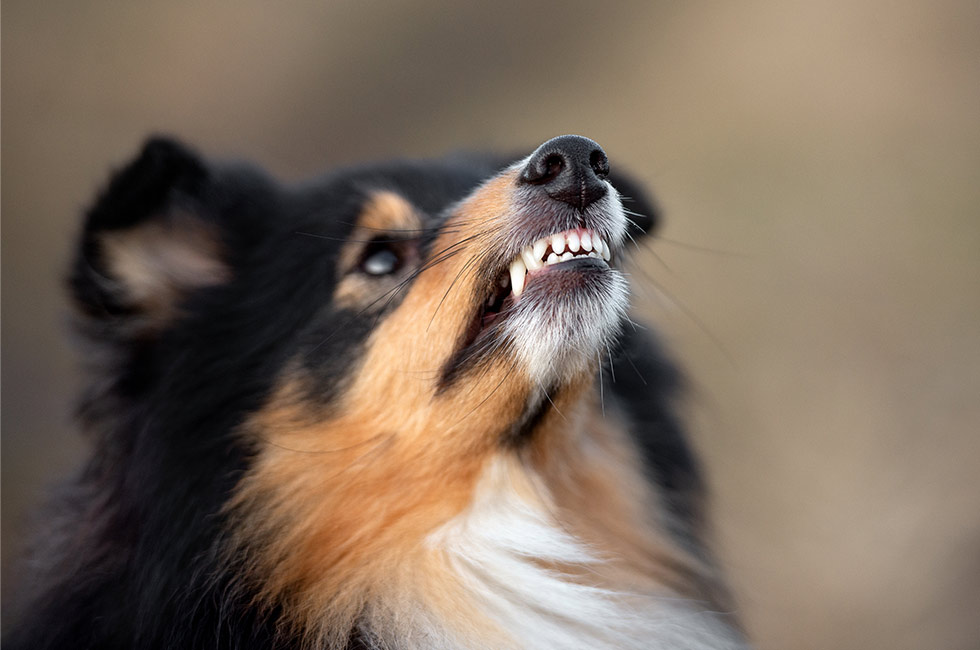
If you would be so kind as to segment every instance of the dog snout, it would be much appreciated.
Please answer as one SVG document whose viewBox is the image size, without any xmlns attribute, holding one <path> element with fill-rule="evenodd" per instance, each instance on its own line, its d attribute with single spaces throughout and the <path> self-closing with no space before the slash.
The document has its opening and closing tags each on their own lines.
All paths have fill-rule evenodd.
<svg viewBox="0 0 980 650">
<path fill-rule="evenodd" d="M 551 139 L 540 146 L 530 157 L 519 178 L 522 183 L 541 187 L 552 199 L 563 202 L 581 210 L 606 195 L 609 186 L 603 181 L 609 172 L 608 158 L 598 143 L 582 136 L 566 135 Z"/>
</svg>

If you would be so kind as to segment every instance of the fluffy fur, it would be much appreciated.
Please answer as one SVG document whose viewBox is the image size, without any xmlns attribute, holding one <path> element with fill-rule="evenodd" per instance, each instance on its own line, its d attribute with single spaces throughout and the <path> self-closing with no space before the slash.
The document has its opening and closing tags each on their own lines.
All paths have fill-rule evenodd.
<svg viewBox="0 0 980 650">
<path fill-rule="evenodd" d="M 679 381 L 652 340 L 627 326 L 626 241 L 639 239 L 654 227 L 654 210 L 631 180 L 611 170 L 599 145 L 578 136 L 561 136 L 516 162 L 488 156 L 393 162 L 343 170 L 298 186 L 283 186 L 249 166 L 210 163 L 172 140 L 156 139 L 114 177 L 87 214 L 69 284 L 92 375 L 78 418 L 93 444 L 93 456 L 49 508 L 21 586 L 17 621 L 3 642 L 9 648 L 641 648 L 701 650 L 745 647 L 704 538 L 701 478 L 671 408 Z M 509 266 L 533 241 L 575 228 L 606 241 L 613 260 L 585 256 L 530 271 L 520 296 L 511 287 Z"/>
</svg>

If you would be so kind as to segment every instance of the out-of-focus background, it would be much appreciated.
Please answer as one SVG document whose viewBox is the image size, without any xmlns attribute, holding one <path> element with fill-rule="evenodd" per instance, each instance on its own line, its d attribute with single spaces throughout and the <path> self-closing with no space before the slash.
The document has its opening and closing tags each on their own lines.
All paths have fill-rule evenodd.
<svg viewBox="0 0 980 650">
<path fill-rule="evenodd" d="M 61 279 L 80 212 L 113 167 L 128 159 L 151 131 L 175 133 L 212 156 L 255 159 L 283 179 L 300 179 L 337 164 L 395 156 L 429 156 L 466 148 L 527 152 L 549 137 L 572 131 L 602 143 L 615 166 L 627 168 L 654 188 L 667 216 L 661 239 L 639 257 L 637 310 L 660 329 L 692 376 L 689 417 L 714 487 L 717 543 L 749 631 L 759 648 L 775 650 L 974 649 L 980 643 L 980 5 L 976 0 L 880 0 L 556 3 L 508 0 L 482 4 L 443 1 L 275 3 L 253 1 L 141 3 L 4 0 L 2 19 L 2 541 L 5 596 L 10 597 L 10 561 L 25 530 L 23 517 L 51 480 L 72 468 L 84 447 L 69 426 L 78 362 L 67 342 Z"/>
</svg>

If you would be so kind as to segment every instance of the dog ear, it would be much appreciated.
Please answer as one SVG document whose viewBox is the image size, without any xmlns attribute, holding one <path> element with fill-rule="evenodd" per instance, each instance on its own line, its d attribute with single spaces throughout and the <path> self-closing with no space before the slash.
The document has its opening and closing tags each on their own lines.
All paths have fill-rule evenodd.
<svg viewBox="0 0 980 650">
<path fill-rule="evenodd" d="M 646 235 L 654 233 L 660 223 L 660 213 L 659 208 L 643 187 L 632 177 L 613 168 L 608 179 L 613 186 L 620 194 L 624 210 L 629 221 L 627 232 L 636 240 Z"/>
<path fill-rule="evenodd" d="M 160 330 L 179 316 L 181 303 L 194 291 L 225 282 L 230 273 L 222 257 L 222 241 L 217 218 L 209 209 L 207 200 L 212 184 L 208 168 L 196 154 L 172 140 L 155 138 L 147 142 L 136 159 L 114 175 L 87 215 L 70 278 L 70 287 L 76 308 L 86 318 L 108 327 L 116 337 L 144 337 Z"/>
</svg>

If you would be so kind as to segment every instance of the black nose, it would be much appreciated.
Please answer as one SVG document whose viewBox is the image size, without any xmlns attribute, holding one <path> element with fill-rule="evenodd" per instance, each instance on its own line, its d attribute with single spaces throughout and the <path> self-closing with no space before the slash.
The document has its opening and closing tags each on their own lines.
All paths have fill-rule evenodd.
<svg viewBox="0 0 980 650">
<path fill-rule="evenodd" d="M 520 177 L 521 182 L 542 186 L 550 197 L 568 204 L 580 210 L 604 196 L 609 189 L 604 180 L 609 172 L 608 160 L 602 148 L 594 141 L 584 137 L 573 135 L 565 135 L 551 139 L 540 146 L 531 156 Z"/>
</svg>

